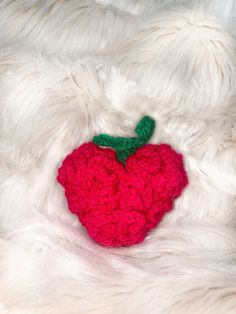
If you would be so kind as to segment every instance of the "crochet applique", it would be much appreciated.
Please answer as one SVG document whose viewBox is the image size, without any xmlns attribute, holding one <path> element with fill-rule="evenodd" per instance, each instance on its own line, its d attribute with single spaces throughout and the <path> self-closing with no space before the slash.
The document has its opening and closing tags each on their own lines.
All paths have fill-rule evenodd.
<svg viewBox="0 0 236 314">
<path fill-rule="evenodd" d="M 155 121 L 146 115 L 139 122 L 135 130 L 137 137 L 126 138 L 120 137 L 115 137 L 103 134 L 94 137 L 92 142 L 83 144 L 76 149 L 66 157 L 58 171 L 58 182 L 64 187 L 69 209 L 72 213 L 77 215 L 82 225 L 86 228 L 89 235 L 98 243 L 105 246 L 113 247 L 130 246 L 142 242 L 150 230 L 156 227 L 164 215 L 172 209 L 174 200 L 179 197 L 188 183 L 187 175 L 183 163 L 183 157 L 167 144 L 147 144 L 155 129 Z"/>
</svg>

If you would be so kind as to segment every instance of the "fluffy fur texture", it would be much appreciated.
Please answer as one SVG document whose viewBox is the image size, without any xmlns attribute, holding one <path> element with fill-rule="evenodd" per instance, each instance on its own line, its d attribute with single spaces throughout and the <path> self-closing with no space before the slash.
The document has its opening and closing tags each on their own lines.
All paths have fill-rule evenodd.
<svg viewBox="0 0 236 314">
<path fill-rule="evenodd" d="M 236 314 L 236 139 L 235 72 L 236 54 L 234 37 L 236 8 L 234 0 L 149 0 L 117 0 L 84 1 L 76 0 L 1 0 L 0 5 L 0 174 L 0 313 L 7 314 L 122 314 L 185 314 Z M 150 234 L 143 244 L 131 248 L 107 249 L 98 246 L 89 239 L 76 218 L 68 210 L 62 189 L 56 181 L 57 169 L 61 162 L 71 150 L 105 129 L 110 135 L 129 136 L 137 120 L 144 114 L 152 115 L 158 122 L 159 131 L 153 139 L 154 143 L 167 142 L 184 154 L 189 178 L 189 186 L 157 230 Z"/>
</svg>

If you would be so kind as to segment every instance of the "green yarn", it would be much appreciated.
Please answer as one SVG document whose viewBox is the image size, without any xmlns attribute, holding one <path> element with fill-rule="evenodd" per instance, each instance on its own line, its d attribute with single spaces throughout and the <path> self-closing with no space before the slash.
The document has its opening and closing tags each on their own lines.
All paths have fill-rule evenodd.
<svg viewBox="0 0 236 314">
<path fill-rule="evenodd" d="M 155 127 L 155 121 L 151 118 L 145 115 L 139 122 L 135 128 L 135 132 L 139 137 L 116 137 L 105 134 L 101 134 L 97 136 L 94 136 L 93 141 L 96 145 L 113 148 L 117 153 L 117 159 L 124 164 L 126 161 L 129 155 L 133 154 L 140 147 L 148 143 L 149 140 L 153 134 Z"/>
</svg>

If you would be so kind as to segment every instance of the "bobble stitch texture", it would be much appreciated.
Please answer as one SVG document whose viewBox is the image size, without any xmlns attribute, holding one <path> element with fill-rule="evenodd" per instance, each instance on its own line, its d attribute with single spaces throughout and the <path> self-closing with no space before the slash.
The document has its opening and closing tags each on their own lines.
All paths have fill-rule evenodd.
<svg viewBox="0 0 236 314">
<path fill-rule="evenodd" d="M 177 153 L 167 144 L 156 145 L 152 144 L 139 145 L 134 149 L 129 149 L 131 154 L 121 153 L 119 162 L 115 150 L 108 148 L 102 148 L 90 142 L 81 145 L 65 158 L 58 172 L 58 181 L 64 187 L 69 209 L 72 213 L 76 214 L 90 236 L 99 244 L 112 247 L 129 246 L 142 242 L 149 231 L 157 226 L 164 214 L 172 209 L 174 200 L 179 196 L 188 182 L 187 176 L 184 168 L 182 155 Z"/>
</svg>

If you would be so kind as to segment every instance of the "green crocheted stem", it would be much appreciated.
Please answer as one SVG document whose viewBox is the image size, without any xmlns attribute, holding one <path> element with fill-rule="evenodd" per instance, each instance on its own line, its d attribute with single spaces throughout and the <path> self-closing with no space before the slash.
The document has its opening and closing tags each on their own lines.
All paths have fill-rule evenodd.
<svg viewBox="0 0 236 314">
<path fill-rule="evenodd" d="M 147 144 L 153 134 L 155 127 L 155 121 L 151 118 L 145 115 L 139 122 L 135 128 L 135 132 L 139 137 L 116 137 L 105 134 L 101 134 L 93 138 L 93 141 L 96 145 L 113 148 L 117 153 L 117 159 L 124 164 L 126 161 L 129 155 L 133 154 L 140 147 Z"/>
</svg>

